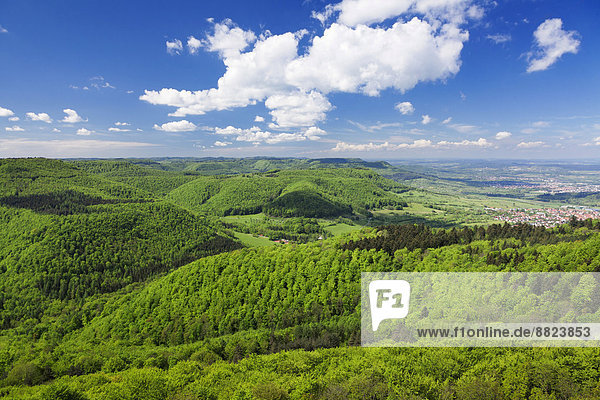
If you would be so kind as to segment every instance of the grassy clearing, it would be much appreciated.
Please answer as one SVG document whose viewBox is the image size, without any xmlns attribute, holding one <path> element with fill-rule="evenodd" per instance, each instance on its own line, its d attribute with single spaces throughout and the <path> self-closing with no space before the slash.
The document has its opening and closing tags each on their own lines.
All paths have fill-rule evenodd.
<svg viewBox="0 0 600 400">
<path fill-rule="evenodd" d="M 239 239 L 245 246 L 252 247 L 261 247 L 272 246 L 276 244 L 276 243 L 272 241 L 265 237 L 256 237 L 250 234 L 241 233 L 237 232 L 234 232 L 235 237 Z"/>
<path fill-rule="evenodd" d="M 334 225 L 325 226 L 324 228 L 328 233 L 334 236 L 337 236 L 345 234 L 359 230 L 364 227 L 357 225 L 350 225 L 343 223 L 332 224 Z"/>
</svg>

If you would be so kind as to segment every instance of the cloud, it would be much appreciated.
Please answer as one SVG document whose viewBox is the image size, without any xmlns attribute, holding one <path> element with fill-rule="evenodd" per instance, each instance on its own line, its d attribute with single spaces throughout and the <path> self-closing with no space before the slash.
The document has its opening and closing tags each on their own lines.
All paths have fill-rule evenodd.
<svg viewBox="0 0 600 400">
<path fill-rule="evenodd" d="M 302 131 L 294 133 L 275 133 L 268 131 L 264 131 L 258 127 L 255 126 L 248 129 L 244 129 L 231 126 L 228 126 L 224 128 L 214 127 L 214 133 L 218 135 L 234 136 L 236 141 L 257 143 L 264 142 L 268 144 L 272 144 L 284 142 L 295 142 L 309 140 L 318 140 L 321 136 L 326 134 L 325 131 L 317 127 L 310 127 Z"/>
<path fill-rule="evenodd" d="M 268 32 L 257 37 L 253 32 L 243 30 L 228 20 L 214 25 L 214 32 L 201 41 L 206 50 L 218 52 L 226 69 L 214 88 L 194 91 L 165 88 L 158 90 L 146 90 L 139 100 L 158 105 L 168 105 L 177 109 L 169 115 L 180 117 L 249 106 L 265 100 L 278 127 L 308 126 L 324 119 L 327 112 L 333 108 L 326 97 L 330 92 L 359 93 L 374 96 L 389 88 L 404 92 L 421 82 L 444 80 L 454 75 L 461 69 L 460 53 L 469 34 L 457 25 L 461 18 L 450 18 L 445 14 L 429 14 L 431 10 L 453 9 L 468 13 L 467 0 L 419 0 L 412 5 L 408 20 L 400 18 L 390 26 L 347 25 L 343 22 L 335 22 L 326 28 L 320 36 L 313 37 L 309 45 L 299 54 L 298 43 L 304 31 L 272 35 Z M 301 111 L 287 105 L 300 100 L 307 100 L 310 104 L 304 104 Z M 426 15 L 429 20 L 412 17 L 415 13 Z M 445 4 L 433 7 L 432 3 Z"/>
<path fill-rule="evenodd" d="M 322 129 L 313 126 L 309 128 L 304 131 L 304 135 L 311 140 L 317 140 L 321 138 L 319 137 L 327 134 L 327 132 Z"/>
<path fill-rule="evenodd" d="M 11 127 L 6 127 L 5 130 L 9 132 L 21 132 L 25 130 L 19 126 L 15 125 Z"/>
<path fill-rule="evenodd" d="M 186 120 L 181 120 L 179 121 L 174 121 L 166 123 L 159 125 L 155 124 L 153 128 L 156 130 L 168 132 L 185 132 L 194 131 L 199 128 L 193 123 Z"/>
<path fill-rule="evenodd" d="M 264 117 L 260 116 L 257 115 L 254 120 L 254 122 L 263 122 L 265 121 Z"/>
<path fill-rule="evenodd" d="M 447 146 L 454 147 L 490 147 L 494 145 L 482 137 L 477 140 L 475 141 L 464 140 L 459 142 L 455 142 L 441 141 L 437 143 L 436 147 L 449 147 Z"/>
<path fill-rule="evenodd" d="M 366 144 L 350 144 L 343 142 L 338 142 L 332 150 L 337 152 L 346 151 L 363 151 L 384 150 L 388 150 L 392 147 L 395 147 L 395 145 L 390 145 L 390 143 L 386 142 L 379 144 L 375 144 L 371 142 Z"/>
<path fill-rule="evenodd" d="M 156 146 L 155 144 L 136 142 L 109 141 L 84 139 L 64 140 L 57 139 L 53 140 L 34 140 L 22 138 L 18 139 L 10 139 L 0 139 L 0 157 L 30 157 L 34 156 L 55 157 L 103 157 L 130 156 L 133 149 L 147 148 Z"/>
<path fill-rule="evenodd" d="M 115 122 L 114 125 L 119 126 L 129 126 L 132 124 L 125 122 Z"/>
<path fill-rule="evenodd" d="M 131 131 L 130 129 L 126 129 L 115 127 L 110 127 L 108 130 L 112 132 L 127 132 Z"/>
<path fill-rule="evenodd" d="M 0 117 L 10 117 L 14 115 L 14 113 L 12 110 L 1 107 L 0 108 Z"/>
<path fill-rule="evenodd" d="M 229 18 L 220 23 L 214 24 L 214 31 L 212 35 L 208 35 L 202 43 L 208 51 L 214 52 L 218 52 L 222 58 L 229 58 L 238 56 L 242 50 L 246 48 L 257 39 L 256 35 L 251 31 L 245 31 L 235 25 Z"/>
<path fill-rule="evenodd" d="M 517 145 L 518 148 L 522 148 L 526 149 L 529 148 L 533 148 L 540 147 L 545 145 L 545 143 L 541 141 L 534 141 L 530 142 L 522 142 Z"/>
<path fill-rule="evenodd" d="M 152 91 L 146 90 L 140 99 L 156 105 L 167 105 L 179 108 L 171 116 L 201 115 L 207 112 L 224 110 L 256 104 L 257 101 L 263 101 L 266 97 L 277 94 L 283 94 L 291 92 L 289 85 L 285 85 L 285 66 L 296 57 L 297 42 L 295 36 L 289 32 L 283 35 L 271 36 L 257 42 L 253 50 L 235 57 L 224 59 L 227 69 L 224 75 L 219 79 L 217 88 L 196 91 L 178 90 L 170 88 L 165 88 L 158 91 Z"/>
<path fill-rule="evenodd" d="M 2 26 L 0 24 L 0 33 L 8 33 L 8 30 Z"/>
<path fill-rule="evenodd" d="M 189 36 L 187 41 L 187 45 L 189 53 L 192 54 L 196 54 L 201 46 L 202 46 L 202 42 L 198 39 L 193 36 Z"/>
<path fill-rule="evenodd" d="M 529 64 L 526 72 L 532 72 L 545 70 L 557 61 L 563 55 L 567 53 L 577 54 L 581 42 L 575 38 L 578 34 L 576 31 L 566 31 L 562 29 L 562 20 L 558 18 L 548 19 L 547 20 L 540 24 L 534 33 L 534 51 L 528 54 Z"/>
<path fill-rule="evenodd" d="M 435 149 L 453 147 L 480 147 L 484 148 L 494 146 L 484 138 L 480 138 L 476 141 L 465 140 L 458 142 L 440 141 L 436 143 L 425 139 L 416 140 L 411 143 L 392 144 L 388 142 L 377 144 L 371 142 L 366 144 L 350 144 L 343 142 L 338 142 L 332 150 L 335 151 L 363 151 L 386 150 L 417 149 L 421 149 L 430 148 Z"/>
<path fill-rule="evenodd" d="M 391 128 L 398 128 L 403 126 L 402 122 L 398 122 L 386 123 L 378 122 L 372 125 L 366 125 L 350 120 L 348 120 L 349 123 L 359 128 L 360 130 L 373 133 L 374 132 L 385 130 Z"/>
<path fill-rule="evenodd" d="M 215 141 L 214 144 L 214 146 L 223 147 L 233 144 L 231 142 Z"/>
<path fill-rule="evenodd" d="M 360 93 L 376 97 L 383 89 L 392 88 L 403 92 L 412 88 L 420 82 L 447 78 L 458 72 L 460 68 L 459 55 L 468 34 L 453 26 L 445 26 L 438 31 L 426 21 L 414 18 L 407 22 L 397 22 L 388 28 L 372 27 L 361 25 L 354 28 L 335 23 L 325 30 L 322 37 L 315 37 L 307 54 L 292 61 L 286 68 L 286 78 L 288 83 L 305 90 L 315 89 L 324 93 L 335 92 Z"/>
<path fill-rule="evenodd" d="M 395 107 L 400 113 L 404 115 L 408 115 L 413 113 L 415 109 L 411 102 L 401 102 L 397 104 L 396 103 Z"/>
<path fill-rule="evenodd" d="M 472 133 L 478 129 L 478 127 L 477 126 L 462 124 L 450 124 L 449 127 L 463 134 Z"/>
<path fill-rule="evenodd" d="M 53 128 L 52 132 L 59 133 L 61 132 L 61 130 L 57 128 Z"/>
<path fill-rule="evenodd" d="M 600 146 L 600 135 L 598 138 L 597 136 L 594 140 L 594 144 Z"/>
<path fill-rule="evenodd" d="M 546 127 L 550 126 L 550 123 L 546 121 L 538 121 L 531 124 L 535 127 L 539 127 L 538 128 L 542 127 Z"/>
<path fill-rule="evenodd" d="M 312 91 L 308 93 L 294 92 L 289 94 L 275 95 L 268 97 L 265 102 L 265 106 L 269 109 L 274 122 L 270 127 L 277 128 L 281 127 L 286 128 L 293 127 L 310 126 L 325 119 L 327 113 L 332 107 L 329 101 L 320 92 Z"/>
<path fill-rule="evenodd" d="M 87 136 L 92 135 L 90 134 L 95 132 L 93 131 L 91 131 L 85 128 L 81 128 L 77 130 L 76 134 L 79 135 L 83 136 Z"/>
<path fill-rule="evenodd" d="M 90 77 L 91 86 L 99 90 L 105 88 L 116 89 L 116 87 L 107 82 L 103 76 L 96 76 L 91 78 Z M 84 90 L 88 90 L 88 89 L 85 85 L 83 88 Z"/>
<path fill-rule="evenodd" d="M 67 114 L 61 122 L 68 123 L 74 123 L 85 122 L 88 120 L 83 120 L 74 109 L 65 109 L 62 111 L 66 114 Z"/>
<path fill-rule="evenodd" d="M 27 112 L 26 115 L 29 118 L 33 121 L 39 121 L 47 123 L 51 123 L 52 119 L 50 117 L 47 113 L 41 113 Z"/>
<path fill-rule="evenodd" d="M 20 120 L 20 118 L 16 116 L 12 116 L 14 117 L 9 117 L 8 120 L 12 122 L 16 122 Z"/>
<path fill-rule="evenodd" d="M 449 117 L 447 118 L 441 122 L 445 125 L 448 124 L 452 121 L 452 117 Z"/>
<path fill-rule="evenodd" d="M 486 38 L 492 41 L 497 44 L 505 43 L 511 41 L 512 39 L 511 35 L 509 34 L 497 34 L 493 35 L 487 35 Z"/>
<path fill-rule="evenodd" d="M 507 131 L 499 131 L 495 136 L 496 140 L 502 140 L 510 138 L 512 135 L 512 133 Z"/>
<path fill-rule="evenodd" d="M 175 55 L 179 55 L 183 49 L 183 45 L 181 41 L 182 40 L 176 39 L 172 41 L 167 41 L 165 42 L 166 46 L 166 50 L 168 54 Z"/>
<path fill-rule="evenodd" d="M 432 120 L 432 118 L 428 115 L 422 115 L 422 119 L 421 123 L 424 125 L 425 125 L 429 124 Z"/>
<path fill-rule="evenodd" d="M 450 20 L 456 23 L 464 22 L 465 18 L 480 19 L 483 15 L 483 10 L 479 7 L 471 5 L 472 1 L 466 0 L 400 0 L 396 1 L 384 0 L 344 0 L 336 5 L 328 5 L 322 13 L 313 12 L 313 17 L 324 23 L 334 15 L 338 14 L 337 22 L 349 26 L 368 25 L 379 22 L 408 13 L 426 14 L 429 18 Z"/>
</svg>

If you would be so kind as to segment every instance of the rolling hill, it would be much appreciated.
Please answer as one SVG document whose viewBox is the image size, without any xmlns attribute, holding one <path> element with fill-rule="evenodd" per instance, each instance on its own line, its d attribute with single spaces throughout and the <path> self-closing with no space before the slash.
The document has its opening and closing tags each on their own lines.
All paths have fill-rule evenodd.
<svg viewBox="0 0 600 400">
<path fill-rule="evenodd" d="M 370 170 L 352 169 L 319 169 L 317 170 L 286 170 L 260 174 L 244 174 L 240 175 L 198 178 L 175 189 L 166 197 L 172 202 L 195 212 L 222 216 L 252 214 L 263 212 L 276 216 L 297 217 L 334 217 L 343 215 L 364 214 L 371 209 L 388 207 L 399 210 L 406 205 L 399 194 L 407 190 L 405 186 L 384 178 Z"/>
</svg>

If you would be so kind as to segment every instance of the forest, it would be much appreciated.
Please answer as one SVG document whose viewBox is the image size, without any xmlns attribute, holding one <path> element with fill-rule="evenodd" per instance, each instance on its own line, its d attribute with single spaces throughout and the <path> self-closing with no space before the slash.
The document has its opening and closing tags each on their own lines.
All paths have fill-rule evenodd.
<svg viewBox="0 0 600 400">
<path fill-rule="evenodd" d="M 595 348 L 360 348 L 360 272 L 379 271 L 521 271 L 600 272 L 600 221 L 578 220 L 554 228 L 501 224 L 440 228 L 432 222 L 368 226 L 340 235 L 327 235 L 327 224 L 371 222 L 369 214 L 417 206 L 407 199 L 411 182 L 389 180 L 375 171 L 383 165 L 360 165 L 359 161 L 325 160 L 268 160 L 262 171 L 248 171 L 263 160 L 82 160 L 0 159 L 0 277 L 0 397 L 19 399 L 561 399 L 591 399 L 600 398 L 600 351 Z M 249 248 L 235 238 L 238 232 L 289 238 L 291 244 Z M 292 168 L 275 170 L 273 166 L 293 164 Z"/>
</svg>

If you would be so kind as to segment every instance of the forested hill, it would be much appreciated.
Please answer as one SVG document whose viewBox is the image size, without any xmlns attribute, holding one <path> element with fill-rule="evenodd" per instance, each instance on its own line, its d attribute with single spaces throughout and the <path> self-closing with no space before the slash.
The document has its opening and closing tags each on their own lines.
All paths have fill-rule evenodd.
<svg viewBox="0 0 600 400">
<path fill-rule="evenodd" d="M 264 157 L 234 158 L 216 158 L 208 157 L 206 158 L 164 158 L 142 159 L 102 160 L 84 160 L 80 162 L 87 164 L 91 162 L 108 163 L 118 162 L 156 170 L 176 172 L 198 173 L 204 175 L 211 175 L 253 173 L 267 172 L 276 169 L 280 170 L 287 169 L 317 169 L 324 168 L 328 169 L 337 168 L 369 168 L 381 171 L 389 171 L 402 172 L 385 161 L 366 161 L 356 158 L 325 158 L 315 159 Z M 77 165 L 79 161 L 74 160 Z"/>
<path fill-rule="evenodd" d="M 96 294 L 111 292 L 135 282 L 140 282 L 204 256 L 241 247 L 239 243 L 228 236 L 216 221 L 194 215 L 172 204 L 154 198 L 151 193 L 123 183 L 114 182 L 88 173 L 68 163 L 56 160 L 38 159 L 0 159 L 0 327 L 6 328 L 18 326 L 28 319 L 40 317 L 48 305 L 55 300 L 83 299 Z"/>
<path fill-rule="evenodd" d="M 407 390 L 420 399 L 437 399 L 449 392 L 455 399 L 525 399 L 540 391 L 562 398 L 570 398 L 567 393 L 590 397 L 600 376 L 591 366 L 600 356 L 595 349 L 543 351 L 538 349 L 473 350 L 469 349 L 355 350 L 345 348 L 359 343 L 360 273 L 370 271 L 600 271 L 600 234 L 596 223 L 588 227 L 569 226 L 546 232 L 558 238 L 553 245 L 521 239 L 519 230 L 488 229 L 483 236 L 466 244 L 438 245 L 427 249 L 399 247 L 393 253 L 375 249 L 344 249 L 347 239 L 260 249 L 243 249 L 198 260 L 149 283 L 116 294 L 94 297 L 63 312 L 49 311 L 42 318 L 43 322 L 25 330 L 6 331 L 14 344 L 7 346 L 4 385 L 13 385 L 23 378 L 31 385 L 63 376 L 47 387 L 9 388 L 10 393 L 39 396 L 61 390 L 90 398 L 114 399 L 137 390 L 160 399 L 170 398 L 160 387 L 166 387 L 183 397 L 229 399 L 246 392 L 248 398 L 268 399 L 274 393 L 281 398 L 332 398 L 331 393 L 343 393 L 340 398 L 350 398 L 349 393 L 362 393 L 355 385 L 365 385 L 378 393 L 374 398 L 381 399 Z M 406 376 L 394 378 L 398 362 L 410 369 Z M 355 235 L 355 241 L 376 237 L 379 233 L 373 231 Z M 549 381 L 530 375 L 532 371 L 549 375 Z M 339 371 L 339 365 L 353 365 L 354 371 Z M 21 347 L 25 339 L 36 344 L 28 349 Z M 264 386 L 264 379 L 273 380 L 278 384 Z M 304 349 L 310 352 L 279 352 L 293 349 Z M 331 352 L 317 349 L 342 347 Z M 431 233 L 446 236 L 450 230 Z M 310 374 L 312 368 L 318 368 L 318 375 Z M 487 371 L 484 379 L 480 376 L 482 368 Z M 277 355 L 256 357 L 270 352 Z M 376 361 L 376 366 L 362 363 Z M 366 377 L 360 373 L 370 371 Z"/>
<path fill-rule="evenodd" d="M 400 209 L 407 204 L 400 195 L 409 189 L 405 186 L 387 179 L 372 171 L 361 169 L 319 169 L 317 170 L 286 170 L 260 174 L 245 174 L 226 177 L 201 177 L 179 187 L 171 192 L 167 198 L 180 206 L 198 212 L 220 215 L 255 214 L 261 212 L 276 216 L 289 217 L 332 217 L 364 213 L 371 209 L 389 207 L 395 209 Z"/>
<path fill-rule="evenodd" d="M 414 189 L 382 177 L 378 171 L 390 169 L 385 163 L 367 165 L 359 160 L 250 159 L 246 160 L 82 160 L 0 159 L 0 397 L 19 399 L 162 399 L 458 399 L 600 399 L 600 352 L 596 349 L 499 349 L 359 349 L 360 276 L 362 271 L 600 271 L 600 224 L 596 221 L 578 221 L 552 229 L 509 224 L 438 229 L 422 224 L 388 225 L 362 229 L 358 223 L 375 225 L 376 217 L 411 218 L 408 212 L 418 213 L 419 222 L 443 216 L 454 205 L 462 216 L 476 208 L 466 199 L 450 204 L 447 196 Z M 310 242 L 277 245 L 258 234 L 286 230 Z M 244 248 L 234 236 L 242 238 L 266 242 L 273 247 Z M 231 232 L 224 227 L 244 227 L 244 231 Z"/>
</svg>

